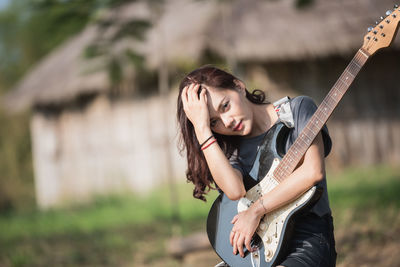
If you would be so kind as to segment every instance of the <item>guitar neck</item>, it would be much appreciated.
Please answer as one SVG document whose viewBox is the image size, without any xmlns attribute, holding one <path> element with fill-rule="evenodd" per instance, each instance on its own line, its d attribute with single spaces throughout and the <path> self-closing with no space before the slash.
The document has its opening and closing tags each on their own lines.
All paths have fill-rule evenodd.
<svg viewBox="0 0 400 267">
<path fill-rule="evenodd" d="M 348 89 L 361 69 L 368 59 L 370 55 L 362 49 L 359 49 L 351 61 L 332 88 L 329 92 L 304 128 L 290 148 L 274 172 L 273 177 L 279 182 L 281 182 L 292 173 L 311 144 L 329 118 L 341 99 Z"/>
</svg>

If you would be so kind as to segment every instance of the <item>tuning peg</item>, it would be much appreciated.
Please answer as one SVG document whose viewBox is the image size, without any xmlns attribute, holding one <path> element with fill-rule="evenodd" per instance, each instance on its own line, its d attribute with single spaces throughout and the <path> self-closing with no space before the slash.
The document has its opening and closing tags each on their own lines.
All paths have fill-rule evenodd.
<svg viewBox="0 0 400 267">
<path fill-rule="evenodd" d="M 394 6 L 395 9 L 399 7 L 396 3 Z"/>
<path fill-rule="evenodd" d="M 387 15 L 385 16 L 389 16 L 392 12 L 391 10 L 387 10 L 385 14 Z"/>
<path fill-rule="evenodd" d="M 383 20 L 384 18 L 385 17 L 381 16 L 380 19 Z"/>
<path fill-rule="evenodd" d="M 367 31 L 369 32 L 373 30 L 373 27 L 368 27 Z"/>
<path fill-rule="evenodd" d="M 379 23 L 380 22 L 376 21 L 375 24 L 378 25 Z"/>
</svg>

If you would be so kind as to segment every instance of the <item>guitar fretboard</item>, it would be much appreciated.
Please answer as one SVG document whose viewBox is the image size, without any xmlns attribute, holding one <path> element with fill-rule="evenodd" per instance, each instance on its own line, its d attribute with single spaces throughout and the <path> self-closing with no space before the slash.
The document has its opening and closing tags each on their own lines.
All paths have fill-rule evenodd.
<svg viewBox="0 0 400 267">
<path fill-rule="evenodd" d="M 335 108 L 352 83 L 359 72 L 370 56 L 360 48 L 332 88 L 329 92 L 304 128 L 290 148 L 274 172 L 273 175 L 276 181 L 281 182 L 292 173 L 315 138 L 329 118 Z"/>
</svg>

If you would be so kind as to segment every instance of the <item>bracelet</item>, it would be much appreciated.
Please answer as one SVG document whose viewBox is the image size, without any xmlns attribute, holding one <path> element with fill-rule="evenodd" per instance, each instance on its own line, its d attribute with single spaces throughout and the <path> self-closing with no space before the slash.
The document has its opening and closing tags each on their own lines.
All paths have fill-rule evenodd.
<svg viewBox="0 0 400 267">
<path fill-rule="evenodd" d="M 261 198 L 260 197 L 260 202 L 265 212 L 266 213 L 267 213 L 267 209 L 265 207 L 263 203 L 263 199 Z"/>
<path fill-rule="evenodd" d="M 201 148 L 201 150 L 204 150 L 210 146 L 217 141 L 216 140 L 215 138 L 213 141 L 204 147 Z"/>
<path fill-rule="evenodd" d="M 213 134 L 207 138 L 204 142 L 200 144 L 200 148 L 204 146 L 202 145 L 205 145 L 213 136 L 214 138 Z"/>
</svg>

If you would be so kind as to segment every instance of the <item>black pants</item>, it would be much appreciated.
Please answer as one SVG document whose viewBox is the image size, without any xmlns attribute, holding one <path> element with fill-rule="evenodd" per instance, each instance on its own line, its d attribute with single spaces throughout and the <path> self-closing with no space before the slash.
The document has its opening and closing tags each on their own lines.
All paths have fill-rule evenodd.
<svg viewBox="0 0 400 267">
<path fill-rule="evenodd" d="M 332 267 L 336 266 L 336 258 L 337 256 L 335 248 L 335 243 L 333 231 L 333 220 L 330 214 L 325 215 L 321 217 L 311 212 L 309 212 L 296 218 L 294 230 L 292 237 L 289 244 L 288 253 L 285 259 L 278 265 L 282 265 L 286 267 Z"/>
</svg>

